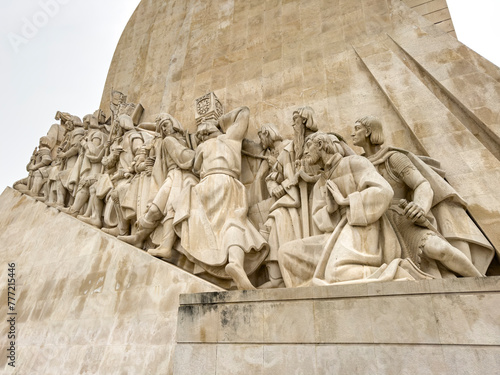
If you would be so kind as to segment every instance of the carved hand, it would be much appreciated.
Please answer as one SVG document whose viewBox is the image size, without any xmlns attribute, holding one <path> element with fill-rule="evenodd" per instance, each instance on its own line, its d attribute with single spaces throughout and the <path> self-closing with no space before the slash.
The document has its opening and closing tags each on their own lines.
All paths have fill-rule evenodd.
<svg viewBox="0 0 500 375">
<path fill-rule="evenodd" d="M 114 181 L 121 179 L 125 177 L 125 171 L 120 169 L 121 170 L 119 170 L 112 176 L 111 180 Z"/>
<path fill-rule="evenodd" d="M 339 206 L 338 205 L 331 194 L 330 194 L 328 189 L 327 188 L 326 195 L 326 204 L 327 202 L 326 208 L 328 213 L 332 213 L 336 211 L 337 210 Z"/>
<path fill-rule="evenodd" d="M 146 166 L 150 167 L 154 167 L 153 166 L 155 162 L 155 158 L 149 157 L 145 160 L 145 162 Z"/>
<path fill-rule="evenodd" d="M 272 194 L 273 195 L 278 199 L 284 196 L 286 193 L 283 187 L 284 186 L 279 185 L 273 189 Z"/>
<path fill-rule="evenodd" d="M 328 190 L 337 204 L 340 206 L 348 206 L 349 204 L 349 200 L 343 196 L 338 187 L 333 181 L 329 180 L 328 179 L 327 184 Z"/>
<path fill-rule="evenodd" d="M 418 225 L 422 225 L 426 222 L 425 214 L 424 210 L 416 203 L 412 201 L 408 203 L 404 209 L 405 216 L 409 219 L 414 223 Z"/>
<path fill-rule="evenodd" d="M 298 171 L 293 177 L 284 181 L 283 181 L 282 185 L 283 185 L 285 189 L 289 189 L 293 186 L 297 185 L 299 181 L 300 174 Z"/>
<path fill-rule="evenodd" d="M 277 158 L 271 155 L 270 155 L 268 156 L 267 157 L 267 161 L 270 167 L 271 167 L 276 164 L 277 160 Z"/>
<path fill-rule="evenodd" d="M 112 150 L 112 154 L 116 157 L 120 155 L 120 154 L 123 150 L 124 149 L 116 148 Z"/>
</svg>

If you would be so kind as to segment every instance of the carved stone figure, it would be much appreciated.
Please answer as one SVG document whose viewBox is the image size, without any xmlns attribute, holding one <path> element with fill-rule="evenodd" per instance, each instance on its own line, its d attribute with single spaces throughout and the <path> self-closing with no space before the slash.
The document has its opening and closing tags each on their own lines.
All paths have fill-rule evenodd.
<svg viewBox="0 0 500 375">
<path fill-rule="evenodd" d="M 268 248 L 265 241 L 247 217 L 248 207 L 244 185 L 238 180 L 241 166 L 241 145 L 249 124 L 249 108 L 241 107 L 219 118 L 218 124 L 226 133 L 222 133 L 214 121 L 203 122 L 198 126 L 197 137 L 200 142 L 196 150 L 194 165 L 194 171 L 200 175 L 200 182 L 196 185 L 186 187 L 180 195 L 182 199 L 175 208 L 174 226 L 181 240 L 181 249 L 188 259 L 201 266 L 213 275 L 225 278 L 232 278 L 239 289 L 255 289 L 246 275 L 255 271 L 260 265 L 267 254 Z"/>
<path fill-rule="evenodd" d="M 50 139 L 46 136 L 40 138 L 38 149 L 35 149 L 26 168 L 29 173 L 28 177 L 13 184 L 14 188 L 24 193 L 34 197 L 45 202 L 46 196 L 42 189 L 47 180 L 49 166 L 52 162 L 50 146 Z"/>
<path fill-rule="evenodd" d="M 59 160 L 58 171 L 56 179 L 57 193 L 57 197 L 56 206 L 61 207 L 65 207 L 67 203 L 71 204 L 75 193 L 74 189 L 69 185 L 70 175 L 77 161 L 82 139 L 85 134 L 81 120 L 74 122 L 74 115 L 73 118 L 66 121 L 67 132 L 63 141 L 59 147 L 57 156 Z"/>
<path fill-rule="evenodd" d="M 240 180 L 245 186 L 250 209 L 249 213 L 249 217 L 253 224 L 258 228 L 265 222 L 268 216 L 270 206 L 274 202 L 268 190 L 266 180 L 271 170 L 276 163 L 278 157 L 284 148 L 290 141 L 288 140 L 284 141 L 276 126 L 272 124 L 265 124 L 258 131 L 259 142 L 255 142 L 248 139 L 244 139 L 242 145 L 242 174 Z"/>
<path fill-rule="evenodd" d="M 170 114 L 160 113 L 154 122 L 138 123 L 143 111 L 142 105 L 127 103 L 126 96 L 113 90 L 110 104 L 111 116 L 108 120 L 100 110 L 81 119 L 68 113 L 57 112 L 56 117 L 61 123 L 53 125 L 34 152 L 27 167 L 30 176 L 13 184 L 17 189 L 104 231 L 189 271 L 212 280 L 217 277 L 227 288 L 231 281 L 240 289 L 266 288 L 368 282 L 401 279 L 411 280 L 463 276 L 484 276 L 496 252 L 466 212 L 466 204 L 446 181 L 437 161 L 391 147 L 383 147 L 382 124 L 376 118 L 366 117 L 357 121 L 352 136 L 355 145 L 363 147 L 365 155 L 356 156 L 339 134 L 319 132 L 312 108 L 307 106 L 295 110 L 292 115 L 294 140 L 283 140 L 274 124 L 263 125 L 258 132 L 260 143 L 245 139 L 249 124 L 249 108 L 241 107 L 224 115 L 221 103 L 212 92 L 196 100 L 196 134 L 186 133 L 180 123 Z"/>
<path fill-rule="evenodd" d="M 461 276 L 483 276 L 494 253 L 491 246 L 465 212 L 465 203 L 453 189 L 438 175 L 413 155 L 396 149 L 382 148 L 384 140 L 382 123 L 377 118 L 368 116 L 356 121 L 352 135 L 354 145 L 363 147 L 366 156 L 377 168 L 380 174 L 389 182 L 395 193 L 393 201 L 387 215 L 399 238 L 404 254 L 420 265 L 422 270 L 437 277 L 450 275 L 449 270 Z M 479 245 L 478 257 L 489 253 L 488 259 L 477 259 L 483 268 L 481 273 L 471 262 L 471 249 Z M 438 224 L 432 214 L 433 207 L 437 218 L 443 218 L 445 222 Z M 446 240 L 445 236 L 451 239 L 459 248 L 455 247 Z M 438 227 L 444 229 L 443 234 L 438 231 Z M 421 171 L 427 174 L 427 179 Z M 399 205 L 402 200 L 403 208 Z"/>
<path fill-rule="evenodd" d="M 161 186 L 148 208 L 143 216 L 138 216 L 137 229 L 135 234 L 128 236 L 119 236 L 118 238 L 133 245 L 141 248 L 147 238 L 159 225 L 163 220 L 163 225 L 159 235 L 160 239 L 158 248 L 148 250 L 149 253 L 157 257 L 170 258 L 173 245 L 177 237 L 173 229 L 174 203 L 180 199 L 179 195 L 184 186 L 197 184 L 198 180 L 191 171 L 193 163 L 195 152 L 187 147 L 183 127 L 175 118 L 168 114 L 162 113 L 156 118 L 156 131 L 160 136 L 153 149 L 155 162 L 151 172 L 154 178 Z"/>
<path fill-rule="evenodd" d="M 307 138 L 304 153 L 305 163 L 320 166 L 323 173 L 313 189 L 314 220 L 317 226 L 327 234 L 315 236 L 286 243 L 279 249 L 279 260 L 285 283 L 289 287 L 314 284 L 319 285 L 343 282 L 348 283 L 369 282 L 398 279 L 431 278 L 419 271 L 410 261 L 400 259 L 401 251 L 396 235 L 384 214 L 390 205 L 393 195 L 391 187 L 367 160 L 357 155 L 345 156 L 343 148 L 324 133 L 316 133 Z"/>
<path fill-rule="evenodd" d="M 261 231 L 268 240 L 270 247 L 270 253 L 267 265 L 270 282 L 262 287 L 276 287 L 281 285 L 282 279 L 277 262 L 277 251 L 282 244 L 309 235 L 308 200 L 307 184 L 303 183 L 299 188 L 298 182 L 295 178 L 296 172 L 296 163 L 302 156 L 305 137 L 317 131 L 317 126 L 314 121 L 314 110 L 309 107 L 302 107 L 293 112 L 293 120 L 292 125 L 294 132 L 294 139 L 286 144 L 277 158 L 277 162 L 272 167 L 271 171 L 266 179 L 267 186 L 270 194 L 274 201 L 269 210 L 269 216 Z M 300 212 L 303 207 L 302 218 Z"/>
<path fill-rule="evenodd" d="M 129 234 L 130 221 L 124 212 L 121 205 L 127 192 L 129 186 L 128 181 L 135 173 L 132 165 L 135 156 L 139 151 L 145 142 L 143 134 L 136 129 L 130 116 L 122 114 L 117 119 L 117 132 L 110 146 L 110 154 L 104 157 L 102 162 L 111 173 L 104 175 L 104 184 L 109 188 L 111 182 L 112 188 L 106 192 L 108 198 L 108 204 L 112 206 L 116 215 L 117 223 L 116 227 L 109 219 L 109 216 L 104 216 L 106 227 L 102 229 L 107 233 L 113 235 L 125 235 Z M 112 208 L 108 206 L 108 211 Z"/>
<path fill-rule="evenodd" d="M 67 191 L 64 185 L 69 174 L 66 170 L 71 169 L 77 159 L 73 156 L 77 155 L 79 147 L 79 141 L 84 135 L 83 125 L 81 119 L 68 113 L 58 111 L 54 119 L 60 120 L 60 124 L 53 124 L 46 136 L 50 139 L 52 161 L 51 166 L 48 170 L 49 174 L 45 190 L 47 196 L 46 203 L 51 206 L 65 207 Z M 72 140 L 75 127 L 80 128 L 75 135 L 75 139 Z M 61 171 L 64 174 L 60 175 Z"/>
<path fill-rule="evenodd" d="M 109 135 L 104 147 L 105 153 L 101 162 L 101 171 L 96 182 L 90 186 L 89 191 L 90 196 L 87 212 L 83 215 L 79 215 L 78 219 L 100 228 L 105 225 L 104 231 L 115 235 L 128 233 L 128 223 L 123 216 L 121 209 L 117 209 L 119 205 L 119 197 L 117 192 L 114 188 L 114 181 L 122 180 L 126 172 L 128 178 L 136 172 L 130 165 L 136 155 L 128 153 L 126 157 L 121 157 L 122 149 L 121 143 L 126 130 L 133 130 L 143 113 L 143 105 L 126 102 L 127 96 L 115 89 L 111 94 L 110 106 L 111 116 L 106 122 L 111 124 L 109 130 L 105 124 L 106 131 Z M 143 146 L 138 139 L 133 146 L 135 152 Z M 118 171 L 119 159 L 126 165 L 117 175 Z M 99 121 L 104 116 L 101 110 L 98 114 Z M 129 147 L 129 134 L 125 143 Z M 113 191 L 113 199 L 111 199 L 110 191 Z M 124 189 L 118 190 L 124 195 Z M 133 136 L 134 140 L 141 138 Z M 121 229 L 117 228 L 120 223 Z"/>
<path fill-rule="evenodd" d="M 104 155 L 106 136 L 104 126 L 99 123 L 100 111 L 97 111 L 92 114 L 84 116 L 83 120 L 84 128 L 87 128 L 87 134 L 83 140 L 77 161 L 70 175 L 68 185 L 71 190 L 76 190 L 74 203 L 65 211 L 73 216 L 77 216 L 86 203 L 89 203 L 87 210 L 88 217 L 92 212 L 90 200 L 90 189 L 97 181 L 102 168 L 101 162 Z"/>
</svg>

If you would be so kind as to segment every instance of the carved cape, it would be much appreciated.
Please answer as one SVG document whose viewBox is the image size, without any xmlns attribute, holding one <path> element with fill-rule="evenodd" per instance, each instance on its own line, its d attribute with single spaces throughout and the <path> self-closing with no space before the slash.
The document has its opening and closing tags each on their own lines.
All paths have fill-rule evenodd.
<svg viewBox="0 0 500 375">
<path fill-rule="evenodd" d="M 329 233 L 325 235 L 315 236 L 301 240 L 289 242 L 280 248 L 279 253 L 280 266 L 286 286 L 293 287 L 314 284 L 321 285 L 341 282 L 345 283 L 428 278 L 407 260 L 401 260 L 401 250 L 396 236 L 390 224 L 384 215 L 391 202 L 393 194 L 391 187 L 367 160 L 359 156 L 342 157 L 337 154 L 331 158 L 324 177 L 316 183 L 313 193 L 313 218 L 319 229 Z M 326 211 L 325 193 L 330 181 L 334 182 L 344 196 L 350 200 L 347 209 L 341 208 L 331 214 Z"/>
<path fill-rule="evenodd" d="M 495 250 L 480 230 L 466 212 L 467 204 L 462 198 L 444 178 L 444 172 L 439 169 L 439 163 L 432 159 L 424 157 L 419 157 L 408 151 L 402 149 L 391 147 L 386 147 L 368 158 L 376 167 L 384 163 L 388 163 L 388 159 L 397 152 L 402 153 L 408 157 L 413 164 L 423 176 L 429 182 L 434 193 L 430 215 L 430 219 L 444 237 L 448 240 L 461 240 L 469 243 L 471 251 L 472 261 L 474 265 L 481 273 L 485 273 L 495 254 Z"/>
</svg>

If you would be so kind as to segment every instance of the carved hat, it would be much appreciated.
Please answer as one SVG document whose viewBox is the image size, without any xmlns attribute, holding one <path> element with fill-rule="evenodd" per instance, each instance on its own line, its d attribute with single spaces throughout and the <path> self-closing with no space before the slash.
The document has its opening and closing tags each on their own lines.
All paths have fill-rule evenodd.
<svg viewBox="0 0 500 375">
<path fill-rule="evenodd" d="M 297 110 L 292 113 L 296 113 L 305 120 L 304 124 L 306 128 L 313 132 L 314 132 L 318 131 L 318 128 L 314 121 L 314 111 L 311 107 L 307 106 L 299 108 Z"/>
</svg>

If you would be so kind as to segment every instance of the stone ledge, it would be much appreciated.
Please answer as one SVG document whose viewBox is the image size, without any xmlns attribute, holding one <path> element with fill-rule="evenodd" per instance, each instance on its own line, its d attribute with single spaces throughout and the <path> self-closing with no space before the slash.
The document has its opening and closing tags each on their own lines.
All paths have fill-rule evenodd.
<svg viewBox="0 0 500 375">
<path fill-rule="evenodd" d="M 500 277 L 490 277 L 485 279 L 468 278 L 417 282 L 394 282 L 353 285 L 340 285 L 306 288 L 194 294 L 181 296 L 181 305 L 178 312 L 177 345 L 175 351 L 174 374 L 193 374 L 203 368 L 205 374 L 284 374 L 293 373 L 316 374 L 498 374 L 500 353 Z"/>
<path fill-rule="evenodd" d="M 394 281 L 378 283 L 345 285 L 337 285 L 313 287 L 289 289 L 257 290 L 253 291 L 235 291 L 189 294 L 180 295 L 180 305 L 185 305 L 227 303 L 238 303 L 268 301 L 283 301 L 317 299 L 361 298 L 366 297 L 431 294 L 448 294 L 487 293 L 500 291 L 500 276 L 491 276 L 486 278 L 464 278 L 415 281 Z"/>
</svg>

